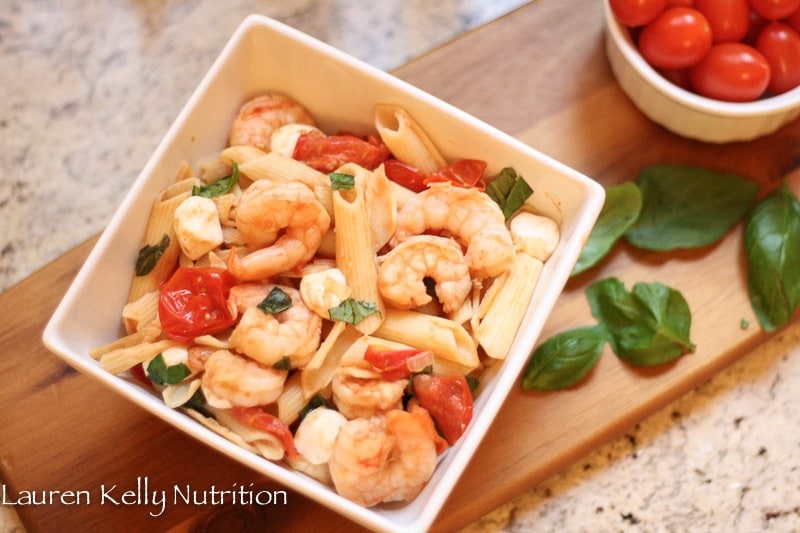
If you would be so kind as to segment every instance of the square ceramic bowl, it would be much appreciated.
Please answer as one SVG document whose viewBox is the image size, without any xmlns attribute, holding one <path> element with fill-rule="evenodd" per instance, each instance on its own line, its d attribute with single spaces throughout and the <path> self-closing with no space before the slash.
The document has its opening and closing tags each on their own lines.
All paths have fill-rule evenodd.
<svg viewBox="0 0 800 533">
<path fill-rule="evenodd" d="M 744 103 L 726 102 L 704 97 L 682 88 L 670 82 L 649 65 L 639 53 L 627 28 L 621 25 L 614 16 L 608 0 L 604 0 L 605 40 L 606 53 L 612 70 L 622 89 L 639 109 L 652 120 L 673 132 L 688 138 L 713 143 L 724 143 L 738 141 L 748 141 L 772 133 L 800 115 L 800 87 L 779 95 Z"/>
<path fill-rule="evenodd" d="M 133 185 L 47 325 L 43 337 L 45 344 L 65 361 L 194 438 L 371 529 L 385 531 L 422 531 L 432 523 L 513 385 L 518 387 L 517 379 L 602 207 L 604 192 L 599 184 L 424 92 L 293 29 L 262 16 L 252 15 L 244 20 L 200 84 Z M 500 371 L 477 398 L 472 423 L 460 441 L 446 452 L 433 476 L 419 496 L 405 505 L 365 508 L 337 495 L 332 489 L 290 469 L 250 453 L 215 434 L 177 410 L 168 409 L 160 399 L 137 384 L 133 378 L 108 374 L 88 354 L 89 350 L 121 336 L 120 315 L 127 296 L 129 281 L 153 198 L 172 179 L 182 160 L 193 165 L 226 147 L 229 126 L 243 102 L 267 90 L 289 95 L 305 105 L 325 131 L 371 132 L 374 104 L 386 101 L 404 106 L 421 124 L 447 157 L 471 157 L 490 161 L 489 172 L 498 172 L 505 166 L 514 166 L 532 185 L 538 209 L 560 223 L 562 241 L 546 265 L 511 350 Z"/>
</svg>

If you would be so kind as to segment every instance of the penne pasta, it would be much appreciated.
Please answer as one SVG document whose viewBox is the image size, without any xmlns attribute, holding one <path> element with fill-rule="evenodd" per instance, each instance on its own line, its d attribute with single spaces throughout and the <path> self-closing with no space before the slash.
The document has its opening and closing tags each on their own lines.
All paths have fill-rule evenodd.
<svg viewBox="0 0 800 533">
<path fill-rule="evenodd" d="M 418 169 L 426 174 L 432 173 L 447 165 L 446 161 L 425 132 L 403 107 L 389 104 L 379 104 L 374 108 L 375 126 L 381 138 L 397 159 Z"/>
<path fill-rule="evenodd" d="M 116 349 L 102 354 L 99 358 L 100 365 L 107 371 L 113 374 L 117 374 L 125 371 L 154 357 L 168 348 L 180 345 L 176 342 L 171 340 L 160 340 L 158 341 L 141 343 Z"/>
<path fill-rule="evenodd" d="M 518 253 L 507 277 L 493 299 L 475 333 L 477 339 L 481 346 L 490 357 L 497 359 L 504 359 L 507 355 L 532 296 L 542 271 L 543 262 L 524 253 Z"/>
</svg>

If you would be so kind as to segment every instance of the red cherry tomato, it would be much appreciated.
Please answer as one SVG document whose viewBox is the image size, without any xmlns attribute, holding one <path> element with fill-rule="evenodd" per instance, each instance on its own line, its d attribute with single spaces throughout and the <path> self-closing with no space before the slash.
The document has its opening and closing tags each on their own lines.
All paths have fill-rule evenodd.
<svg viewBox="0 0 800 533">
<path fill-rule="evenodd" d="M 456 375 L 446 376 L 440 376 L 428 374 L 416 374 L 412 380 L 414 394 L 420 405 L 428 411 L 448 444 L 452 445 L 459 439 L 466 429 L 472 417 L 473 407 L 473 398 L 465 377 Z"/>
<path fill-rule="evenodd" d="M 790 15 L 800 7 L 800 0 L 749 0 L 750 5 L 753 10 L 764 18 L 771 20 L 778 20 L 786 17 Z"/>
<path fill-rule="evenodd" d="M 292 157 L 322 172 L 328 173 L 332 172 L 345 163 L 352 162 L 371 170 L 377 167 L 388 158 L 390 154 L 388 148 L 379 140 L 372 137 L 364 139 L 348 134 L 327 136 L 318 132 L 306 132 L 299 136 Z"/>
<path fill-rule="evenodd" d="M 420 354 L 423 350 L 408 348 L 410 349 L 389 349 L 373 345 L 368 345 L 363 358 L 377 371 L 388 381 L 394 381 L 408 378 L 412 374 L 407 362 L 410 357 Z"/>
<path fill-rule="evenodd" d="M 168 337 L 183 342 L 189 342 L 198 336 L 217 333 L 226 329 L 234 324 L 235 320 L 228 307 L 227 302 L 230 289 L 236 282 L 226 269 L 210 267 L 179 267 L 169 280 L 161 286 L 158 308 L 159 318 L 164 332 Z"/>
<path fill-rule="evenodd" d="M 643 28 L 638 39 L 638 47 L 642 55 L 651 66 L 660 69 L 679 69 L 689 67 L 699 62 L 708 52 L 712 45 L 712 37 L 710 25 L 704 15 L 695 9 L 684 7 L 673 7 L 665 10 L 652 22 Z"/>
<path fill-rule="evenodd" d="M 800 85 L 800 34 L 789 26 L 779 22 L 772 22 L 763 28 L 756 40 L 756 48 L 765 57 L 771 68 L 771 74 L 767 90 L 774 94 L 780 94 L 790 90 Z"/>
<path fill-rule="evenodd" d="M 630 27 L 635 27 L 647 24 L 656 18 L 659 13 L 665 9 L 667 0 L 609 0 L 609 4 L 615 16 L 621 24 Z"/>
<path fill-rule="evenodd" d="M 384 162 L 384 168 L 387 178 L 415 192 L 420 192 L 427 188 L 426 180 L 427 175 L 415 167 L 407 164 L 395 159 L 389 159 Z"/>
<path fill-rule="evenodd" d="M 736 102 L 743 102 L 755 100 L 763 94 L 766 89 L 770 76 L 770 67 L 763 55 L 751 46 L 741 43 L 721 43 L 714 46 L 702 61 L 690 69 L 690 80 L 695 91 L 704 96 L 720 100 Z"/>
<path fill-rule="evenodd" d="M 299 453 L 295 447 L 291 431 L 284 422 L 277 417 L 266 412 L 259 407 L 249 407 L 233 406 L 232 411 L 233 417 L 240 422 L 256 429 L 270 434 L 276 437 L 283 447 L 288 458 L 295 458 L 299 457 Z"/>
<path fill-rule="evenodd" d="M 481 190 L 485 190 L 485 184 L 482 180 L 482 176 L 488 164 L 484 161 L 471 159 L 462 159 L 446 166 L 427 176 L 426 183 L 441 182 L 447 181 L 459 186 L 466 187 L 476 187 Z"/>
<path fill-rule="evenodd" d="M 688 7 L 693 7 L 696 1 L 692 0 L 667 0 L 666 5 L 667 3 L 667 7 L 679 6 Z"/>
<path fill-rule="evenodd" d="M 796 31 L 800 33 L 800 9 L 798 9 L 781 21 L 793 28 Z"/>
<path fill-rule="evenodd" d="M 734 42 L 742 40 L 747 34 L 750 24 L 750 8 L 747 0 L 695 0 L 695 8 L 705 16 L 710 25 L 714 42 Z"/>
</svg>

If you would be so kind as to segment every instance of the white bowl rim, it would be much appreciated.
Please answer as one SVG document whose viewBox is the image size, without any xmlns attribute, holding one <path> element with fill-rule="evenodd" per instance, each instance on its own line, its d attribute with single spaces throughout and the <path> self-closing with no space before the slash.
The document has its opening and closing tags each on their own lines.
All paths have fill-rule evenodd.
<svg viewBox="0 0 800 533">
<path fill-rule="evenodd" d="M 733 117 L 745 117 L 781 114 L 793 108 L 800 106 L 800 86 L 781 94 L 749 102 L 727 102 L 705 97 L 679 87 L 665 78 L 647 63 L 635 47 L 627 30 L 618 21 L 611 10 L 609 0 L 604 0 L 604 14 L 608 31 L 629 64 L 657 90 L 668 98 L 690 108 L 710 114 Z"/>
</svg>

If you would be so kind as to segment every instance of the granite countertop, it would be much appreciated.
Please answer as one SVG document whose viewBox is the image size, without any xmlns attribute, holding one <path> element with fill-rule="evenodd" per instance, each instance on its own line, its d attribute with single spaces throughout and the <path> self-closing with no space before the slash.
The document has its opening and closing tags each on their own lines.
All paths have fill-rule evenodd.
<svg viewBox="0 0 800 533">
<path fill-rule="evenodd" d="M 0 291 L 9 287 L 101 230 L 198 82 L 245 14 L 256 12 L 275 17 L 387 71 L 472 27 L 497 17 L 526 2 L 519 0 L 442 0 L 435 2 L 344 0 L 231 0 L 223 3 L 206 0 L 107 2 L 96 0 L 5 0 L 0 17 L 0 99 L 3 103 L 0 125 Z M 800 531 L 800 418 L 797 413 L 800 367 L 800 324 L 794 324 L 711 380 L 559 474 L 479 520 L 465 531 Z M 0 504 L 0 531 L 22 530 L 10 506 Z"/>
</svg>

